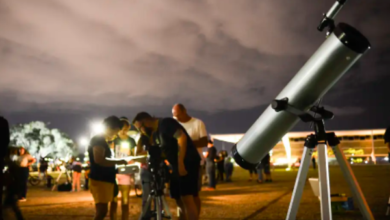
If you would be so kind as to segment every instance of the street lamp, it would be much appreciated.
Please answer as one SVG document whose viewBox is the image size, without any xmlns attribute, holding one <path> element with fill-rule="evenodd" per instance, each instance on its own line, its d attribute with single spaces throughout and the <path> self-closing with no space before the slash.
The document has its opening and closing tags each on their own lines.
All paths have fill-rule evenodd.
<svg viewBox="0 0 390 220">
<path fill-rule="evenodd" d="M 79 142 L 80 146 L 87 146 L 89 142 L 88 138 L 84 137 L 80 138 Z"/>
<path fill-rule="evenodd" d="M 91 126 L 92 131 L 93 135 L 90 136 L 92 136 L 98 134 L 100 134 L 104 132 L 104 125 L 102 123 L 94 122 L 96 123 L 92 123 Z"/>
</svg>

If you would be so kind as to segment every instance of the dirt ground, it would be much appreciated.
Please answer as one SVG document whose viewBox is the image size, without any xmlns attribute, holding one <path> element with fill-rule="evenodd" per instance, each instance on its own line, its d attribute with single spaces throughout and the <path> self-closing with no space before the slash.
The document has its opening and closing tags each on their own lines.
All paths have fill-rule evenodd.
<svg viewBox="0 0 390 220">
<path fill-rule="evenodd" d="M 248 181 L 249 172 L 236 167 L 232 183 L 222 183 L 217 186 L 217 190 L 212 192 L 201 191 L 202 206 L 201 219 L 217 219 L 236 220 L 259 219 L 276 220 L 285 219 L 288 208 L 297 171 L 291 171 L 277 170 L 273 171 L 273 182 L 260 184 Z M 54 220 L 92 219 L 94 214 L 94 206 L 90 192 L 52 192 L 41 187 L 30 187 L 27 200 L 19 204 L 27 220 Z M 369 205 L 376 219 L 389 219 L 385 214 L 390 193 L 390 165 L 380 165 L 374 166 L 354 166 L 353 169 Z M 308 220 L 321 219 L 319 202 L 312 192 L 309 182 L 306 183 L 297 218 Z M 330 173 L 331 193 L 345 193 L 351 197 L 350 191 L 338 167 L 330 167 Z M 355 204 L 355 211 L 333 214 L 333 219 L 363 219 Z M 130 219 L 138 219 L 141 203 L 141 199 L 132 195 L 131 203 Z M 173 214 L 175 214 L 175 203 L 168 198 L 168 202 Z M 317 170 L 310 169 L 309 177 L 318 177 Z M 120 208 L 117 213 L 120 214 Z"/>
</svg>

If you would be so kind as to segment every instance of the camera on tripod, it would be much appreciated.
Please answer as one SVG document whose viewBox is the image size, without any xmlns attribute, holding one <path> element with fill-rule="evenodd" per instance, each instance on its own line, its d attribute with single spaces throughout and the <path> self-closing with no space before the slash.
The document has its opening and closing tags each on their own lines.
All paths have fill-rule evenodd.
<svg viewBox="0 0 390 220">
<path fill-rule="evenodd" d="M 152 175 L 152 187 L 156 187 L 156 190 L 159 191 L 164 189 L 164 184 L 166 181 L 168 176 L 167 175 L 167 166 L 165 163 L 165 158 L 163 154 L 162 147 L 157 145 L 152 145 L 154 146 L 149 146 L 148 151 L 149 154 L 148 167 L 149 170 Z"/>
<path fill-rule="evenodd" d="M 151 190 L 145 205 L 142 211 L 142 220 L 148 220 L 153 217 L 157 219 L 161 219 L 165 218 L 168 219 L 172 219 L 172 216 L 169 210 L 169 207 L 164 197 L 164 190 L 166 181 L 168 178 L 168 168 L 165 162 L 165 158 L 161 146 L 156 145 L 150 146 L 146 149 L 149 153 L 148 168 L 151 174 L 152 178 L 150 184 Z M 153 210 L 149 210 L 149 208 L 153 208 Z"/>
</svg>

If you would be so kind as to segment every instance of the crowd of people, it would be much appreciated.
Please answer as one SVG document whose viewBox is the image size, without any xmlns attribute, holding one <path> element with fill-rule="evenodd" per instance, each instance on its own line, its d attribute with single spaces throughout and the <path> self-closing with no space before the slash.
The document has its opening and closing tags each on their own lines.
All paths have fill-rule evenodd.
<svg viewBox="0 0 390 220">
<path fill-rule="evenodd" d="M 94 199 L 96 211 L 95 219 L 104 219 L 108 212 L 111 218 L 115 220 L 117 205 L 117 197 L 120 191 L 122 198 L 122 219 L 128 219 L 128 199 L 131 182 L 131 176 L 124 174 L 117 174 L 115 167 L 141 161 L 142 201 L 142 208 L 146 213 L 149 209 L 144 210 L 151 188 L 152 174 L 146 160 L 125 160 L 130 156 L 147 155 L 150 149 L 157 148 L 162 150 L 161 157 L 166 163 L 169 170 L 167 185 L 170 197 L 176 201 L 179 219 L 198 220 L 201 209 L 201 201 L 199 195 L 204 181 L 208 180 L 208 186 L 202 190 L 215 190 L 217 181 L 231 181 L 233 165 L 225 150 L 218 153 L 207 133 L 206 127 L 203 121 L 188 114 L 186 108 L 181 104 L 175 104 L 172 109 L 172 117 L 164 118 L 153 117 L 147 112 L 139 112 L 131 122 L 125 117 L 119 118 L 115 116 L 108 117 L 104 121 L 105 132 L 92 138 L 88 149 L 90 165 L 89 184 L 91 193 Z M 126 134 L 132 125 L 141 133 L 137 143 Z M 205 147 L 208 147 L 204 156 L 203 152 Z M 140 213 L 141 220 L 145 213 Z"/>
<path fill-rule="evenodd" d="M 117 215 L 118 204 L 121 203 L 121 220 L 129 219 L 129 207 L 130 189 L 134 182 L 134 177 L 129 174 L 118 173 L 118 166 L 132 164 L 136 162 L 140 163 L 140 176 L 142 184 L 142 206 L 145 213 L 140 213 L 139 220 L 151 208 L 144 210 L 149 195 L 151 191 L 153 178 L 148 161 L 144 159 L 128 159 L 132 156 L 147 156 L 150 149 L 161 148 L 161 157 L 167 165 L 168 172 L 166 188 L 168 189 L 170 197 L 176 201 L 179 219 L 198 220 L 201 209 L 201 201 L 199 195 L 200 190 L 216 190 L 217 184 L 223 181 L 230 182 L 233 171 L 232 159 L 225 150 L 217 152 L 213 142 L 209 137 L 203 121 L 188 114 L 184 104 L 175 104 L 172 109 L 172 117 L 162 118 L 153 117 L 148 112 L 139 112 L 132 121 L 125 117 L 110 116 L 103 121 L 104 132 L 93 137 L 90 141 L 88 148 L 89 163 L 88 170 L 85 170 L 85 187 L 91 192 L 95 205 L 96 212 L 94 219 L 101 220 L 108 214 L 111 219 L 116 219 Z M 29 173 L 29 166 L 37 161 L 22 147 L 18 147 L 17 151 L 5 152 L 9 170 L 7 179 L 13 182 L 8 184 L 6 204 L 13 209 L 19 219 L 23 219 L 16 202 L 26 200 L 27 184 Z M 81 191 L 81 185 L 82 163 L 77 159 L 73 157 L 67 163 L 72 171 L 72 191 Z M 127 134 L 132 127 L 139 131 L 140 137 L 137 142 Z M 38 169 L 43 176 L 47 176 L 48 163 L 42 160 Z M 265 164 L 257 169 L 264 170 L 265 174 L 269 174 L 269 166 Z"/>
</svg>

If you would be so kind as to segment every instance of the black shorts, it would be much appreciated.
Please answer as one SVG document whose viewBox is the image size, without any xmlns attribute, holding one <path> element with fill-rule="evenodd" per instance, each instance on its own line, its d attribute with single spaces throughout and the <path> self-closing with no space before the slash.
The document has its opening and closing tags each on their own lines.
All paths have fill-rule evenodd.
<svg viewBox="0 0 390 220">
<path fill-rule="evenodd" d="M 264 168 L 264 173 L 266 174 L 270 174 L 270 164 L 266 164 L 262 167 Z"/>
<path fill-rule="evenodd" d="M 82 167 L 79 165 L 73 165 L 72 170 L 75 172 L 81 173 L 82 171 Z"/>
<path fill-rule="evenodd" d="M 256 168 L 251 168 L 250 170 L 249 168 L 249 173 L 252 174 L 256 174 L 257 172 Z"/>
<path fill-rule="evenodd" d="M 198 196 L 198 182 L 200 169 L 199 162 L 195 163 L 193 163 L 185 165 L 186 170 L 188 174 L 185 176 L 179 176 L 177 167 L 173 167 L 170 182 L 170 194 L 171 198 L 177 199 L 181 197 L 182 196 L 190 195 L 194 196 Z"/>
</svg>

